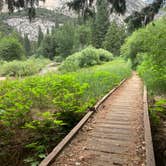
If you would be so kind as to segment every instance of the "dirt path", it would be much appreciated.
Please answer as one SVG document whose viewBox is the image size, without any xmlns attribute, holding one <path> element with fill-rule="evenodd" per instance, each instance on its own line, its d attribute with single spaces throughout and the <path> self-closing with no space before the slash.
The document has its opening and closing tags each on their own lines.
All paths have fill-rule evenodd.
<svg viewBox="0 0 166 166">
<path fill-rule="evenodd" d="M 0 77 L 0 81 L 5 80 L 7 78 L 5 77 Z"/>
<path fill-rule="evenodd" d="M 112 95 L 101 105 L 98 112 L 94 114 L 92 118 L 88 122 L 65 149 L 63 151 L 52 165 L 53 166 L 117 166 L 145 166 L 145 156 L 143 120 L 143 86 L 141 81 L 139 77 L 135 74 L 128 80 Z"/>
<path fill-rule="evenodd" d="M 59 65 L 59 64 L 52 62 L 54 63 L 51 63 L 46 66 L 40 71 L 39 75 L 43 75 L 48 73 L 51 72 L 57 72 Z"/>
</svg>

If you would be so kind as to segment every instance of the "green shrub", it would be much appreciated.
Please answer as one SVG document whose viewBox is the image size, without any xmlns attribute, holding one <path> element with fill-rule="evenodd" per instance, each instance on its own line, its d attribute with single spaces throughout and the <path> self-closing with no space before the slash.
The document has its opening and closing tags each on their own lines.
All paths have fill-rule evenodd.
<svg viewBox="0 0 166 166">
<path fill-rule="evenodd" d="M 113 55 L 108 51 L 100 48 L 100 49 L 97 50 L 97 54 L 99 55 L 99 60 L 105 62 L 107 62 L 113 60 Z"/>
<path fill-rule="evenodd" d="M 30 147 L 29 145 L 35 144 L 36 146 L 26 150 L 30 154 L 36 154 L 31 156 L 32 160 L 27 159 L 26 162 L 34 162 L 34 160 L 41 160 L 38 155 L 44 154 L 56 144 L 72 126 L 76 124 L 80 118 L 85 108 L 86 104 L 82 103 L 82 100 L 76 100 L 81 98 L 82 93 L 83 93 L 86 86 L 76 83 L 75 78 L 71 75 L 50 75 L 46 77 L 39 77 L 28 78 L 24 80 L 16 81 L 5 81 L 1 83 L 0 90 L 0 104 L 1 116 L 0 120 L 2 137 L 0 137 L 1 147 L 3 146 L 3 156 L 1 153 L 1 161 L 6 160 L 5 157 L 11 153 L 6 149 L 6 145 L 10 145 L 10 147 L 14 147 L 20 145 L 20 147 L 19 149 L 22 149 Z M 32 108 L 36 109 L 41 110 L 49 107 L 59 111 L 57 115 L 56 111 L 53 115 L 44 118 L 37 112 L 31 112 Z M 17 132 L 26 132 L 26 139 L 22 138 L 23 144 L 21 146 L 19 140 L 15 139 L 15 137 Z M 13 148 L 12 152 L 16 154 L 17 148 Z M 55 137 L 51 138 L 51 134 L 55 134 Z M 62 129 L 61 124 L 65 124 Z M 14 140 L 13 144 L 10 140 L 14 139 Z M 8 166 L 12 164 L 7 162 Z M 45 112 L 45 115 L 49 114 Z M 38 117 L 34 119 L 33 117 Z"/>
<path fill-rule="evenodd" d="M 159 99 L 153 103 L 149 109 L 150 113 L 150 117 L 152 126 L 155 127 L 161 125 L 162 121 L 166 118 L 166 110 L 165 112 L 166 99 Z"/>
<path fill-rule="evenodd" d="M 81 53 L 79 52 L 77 53 L 76 53 L 72 55 L 67 58 L 66 59 L 61 65 L 59 69 L 62 71 L 70 72 L 71 71 L 75 71 L 79 69 L 80 67 L 80 63 Z"/>
<path fill-rule="evenodd" d="M 129 58 L 132 60 L 133 66 L 135 69 L 138 65 L 138 71 L 141 76 L 144 80 L 148 87 L 150 91 L 152 91 L 155 93 L 165 94 L 166 90 L 166 62 L 165 58 L 166 52 L 165 45 L 166 47 L 166 17 L 163 18 L 158 20 L 151 23 L 145 27 L 140 29 L 136 31 L 127 39 L 125 43 L 122 47 L 121 49 L 121 53 L 124 57 Z"/>
<path fill-rule="evenodd" d="M 66 59 L 62 64 L 60 68 L 60 70 L 64 72 L 75 71 L 81 68 L 88 67 L 100 64 L 103 62 L 109 61 L 113 59 L 113 57 L 111 53 L 103 49 L 97 49 L 93 47 L 90 46 L 81 51 L 72 55 L 67 58 Z"/>
<path fill-rule="evenodd" d="M 24 59 L 24 53 L 22 45 L 20 44 L 18 40 L 11 36 L 7 37 L 5 37 L 0 40 L 0 60 L 4 60 L 8 61 L 17 60 L 17 59 L 19 60 Z"/>
<path fill-rule="evenodd" d="M 122 45 L 121 50 L 121 55 L 127 59 L 129 58 L 131 59 L 133 68 L 136 68 L 137 64 L 138 66 L 137 55 L 139 53 L 143 53 L 147 51 L 144 48 L 143 43 L 144 39 L 143 37 L 146 32 L 142 32 L 143 30 L 141 29 L 137 31 L 136 31 L 130 36 L 126 39 L 126 42 Z"/>
<path fill-rule="evenodd" d="M 4 62 L 1 67 L 0 70 L 0 75 L 3 76 L 28 76 L 36 74 L 47 64 L 50 62 L 49 60 L 45 59 L 38 59 L 33 58 L 29 59 L 25 61 L 17 61 L 17 60 L 9 62 Z"/>
<path fill-rule="evenodd" d="M 81 51 L 80 61 L 79 65 L 81 68 L 91 66 L 93 66 L 101 63 L 99 57 L 98 53 L 97 55 L 97 50 L 95 48 L 91 47 L 87 47 L 87 48 Z"/>
<path fill-rule="evenodd" d="M 161 67 L 161 66 L 156 64 L 155 66 L 152 61 L 146 56 L 148 55 L 145 55 L 144 61 L 138 66 L 137 70 L 139 74 L 143 79 L 148 87 L 149 92 L 160 94 L 165 94 L 166 92 L 166 66 Z"/>
</svg>

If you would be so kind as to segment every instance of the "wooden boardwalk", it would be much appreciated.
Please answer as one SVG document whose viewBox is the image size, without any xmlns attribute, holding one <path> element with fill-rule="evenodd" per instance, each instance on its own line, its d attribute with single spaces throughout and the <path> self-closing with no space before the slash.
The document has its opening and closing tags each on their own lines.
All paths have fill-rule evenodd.
<svg viewBox="0 0 166 166">
<path fill-rule="evenodd" d="M 97 111 L 88 121 L 78 133 L 72 140 L 63 150 L 51 165 L 54 166 L 119 166 L 146 166 L 146 158 L 144 124 L 144 114 L 143 91 L 143 84 L 139 77 L 135 73 L 130 79 L 129 79 L 117 90 L 102 104 L 100 106 Z"/>
</svg>

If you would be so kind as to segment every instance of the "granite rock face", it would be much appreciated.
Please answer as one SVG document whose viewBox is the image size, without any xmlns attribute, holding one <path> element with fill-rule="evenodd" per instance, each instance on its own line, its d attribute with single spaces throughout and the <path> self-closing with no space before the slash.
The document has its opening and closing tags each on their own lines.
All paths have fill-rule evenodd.
<svg viewBox="0 0 166 166">
<path fill-rule="evenodd" d="M 39 18 L 34 19 L 31 23 L 27 17 L 18 18 L 20 17 L 14 17 L 16 18 L 11 18 L 4 21 L 6 23 L 10 26 L 11 26 L 19 32 L 23 37 L 26 34 L 31 41 L 37 41 L 39 29 L 39 26 L 45 35 L 48 29 L 50 31 L 55 25 L 55 23 L 50 21 Z"/>
</svg>

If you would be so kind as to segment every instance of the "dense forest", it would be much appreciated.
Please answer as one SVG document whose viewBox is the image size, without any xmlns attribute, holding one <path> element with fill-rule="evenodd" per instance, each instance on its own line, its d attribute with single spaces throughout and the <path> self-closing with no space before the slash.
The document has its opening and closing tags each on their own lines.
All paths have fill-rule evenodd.
<svg viewBox="0 0 166 166">
<path fill-rule="evenodd" d="M 110 21 L 110 12 L 114 11 L 123 14 L 125 13 L 125 3 L 121 4 L 121 8 L 113 1 L 102 0 L 96 2 L 96 11 L 92 10 L 91 6 L 91 2 L 80 5 L 74 1 L 68 4 L 71 9 L 76 10 L 78 14 L 78 18 L 71 18 L 55 12 L 42 9 L 34 9 L 32 4 L 30 8 L 12 13 L 14 6 L 23 7 L 22 1 L 18 4 L 9 4 L 10 16 L 6 13 L 0 14 L 0 79 L 5 76 L 6 80 L 0 82 L 0 165 L 7 166 L 11 165 L 24 166 L 28 165 L 35 166 L 39 164 L 46 156 L 79 121 L 92 106 L 102 97 L 125 78 L 131 77 L 132 71 L 137 72 L 147 86 L 149 98 L 149 109 L 157 166 L 165 166 L 166 150 L 166 144 L 164 132 L 166 119 L 166 16 L 153 20 L 156 13 L 160 10 L 165 11 L 161 1 L 157 1 L 138 12 L 134 12 L 131 16 L 127 17 L 124 24 L 117 23 L 116 20 Z M 12 18 L 20 16 L 25 17 L 29 15 L 29 22 L 39 16 L 48 19 L 48 16 L 56 24 L 44 33 L 39 25 L 36 41 L 32 41 L 26 33 L 22 34 L 17 30 L 9 26 L 4 20 L 8 18 Z M 111 1 L 112 9 L 108 8 Z"/>
</svg>

